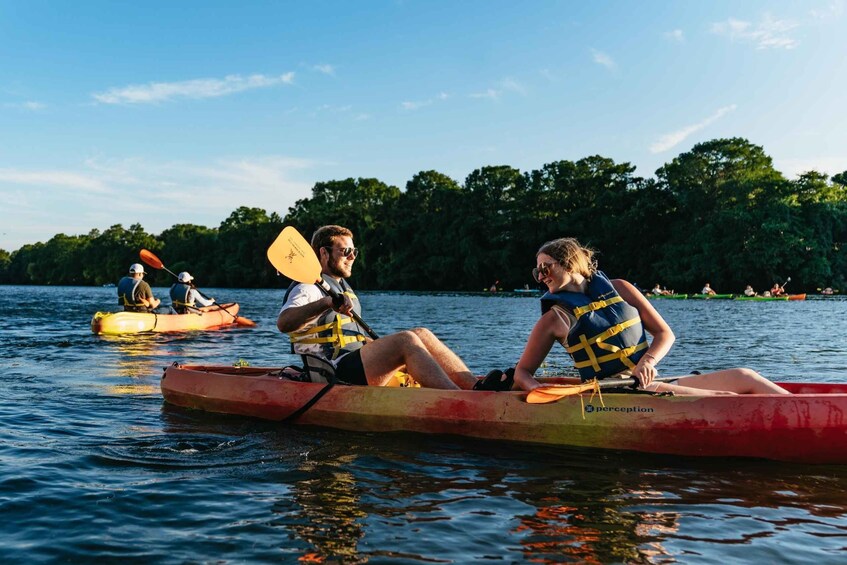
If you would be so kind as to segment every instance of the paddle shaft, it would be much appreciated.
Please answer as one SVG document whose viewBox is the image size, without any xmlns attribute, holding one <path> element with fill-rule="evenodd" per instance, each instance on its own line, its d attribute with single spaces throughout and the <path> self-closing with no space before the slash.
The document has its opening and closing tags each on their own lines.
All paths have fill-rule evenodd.
<svg viewBox="0 0 847 565">
<path fill-rule="evenodd" d="M 166 267 L 160 259 L 151 252 L 145 249 L 141 254 L 141 259 L 151 267 L 162 269 L 178 279 L 178 275 Z M 235 322 L 239 323 L 239 316 L 233 314 L 226 309 L 222 307 L 215 301 L 211 299 L 196 288 L 194 284 L 189 285 L 201 295 L 205 300 L 210 300 L 233 318 Z M 241 317 L 240 319 L 245 321 L 245 325 L 249 325 L 253 323 L 251 320 Z"/>
<path fill-rule="evenodd" d="M 638 383 L 637 379 L 633 378 L 627 378 L 623 379 L 603 379 L 598 381 L 600 389 L 607 388 L 636 387 Z M 683 377 L 692 376 L 690 375 L 657 377 L 652 380 L 655 382 L 671 382 Z"/>
<path fill-rule="evenodd" d="M 611 379 L 604 379 L 596 382 L 590 381 L 585 383 L 569 385 L 552 385 L 539 387 L 530 391 L 527 395 L 526 399 L 529 404 L 544 404 L 556 402 L 566 397 L 580 394 L 584 392 L 590 392 L 596 389 L 613 389 L 628 388 L 635 392 L 637 389 L 637 380 L 633 378 L 620 379 L 615 378 Z M 654 382 L 667 382 L 676 380 L 691 375 L 684 375 L 682 376 L 658 377 L 654 379 Z"/>
</svg>

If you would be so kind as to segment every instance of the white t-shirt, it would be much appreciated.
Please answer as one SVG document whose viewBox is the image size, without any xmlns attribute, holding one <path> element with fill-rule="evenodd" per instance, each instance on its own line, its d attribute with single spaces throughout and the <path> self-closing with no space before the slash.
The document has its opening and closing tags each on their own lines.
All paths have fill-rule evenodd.
<svg viewBox="0 0 847 565">
<path fill-rule="evenodd" d="M 314 284 L 306 284 L 300 283 L 293 288 L 289 294 L 288 298 L 282 306 L 280 310 L 280 314 L 288 308 L 303 306 L 317 301 L 321 299 L 326 295 Z M 306 344 L 298 343 L 293 346 L 296 354 L 310 354 L 323 357 L 323 350 L 320 344 Z M 311 328 L 317 325 L 320 315 L 318 315 L 306 323 L 301 330 Z"/>
</svg>

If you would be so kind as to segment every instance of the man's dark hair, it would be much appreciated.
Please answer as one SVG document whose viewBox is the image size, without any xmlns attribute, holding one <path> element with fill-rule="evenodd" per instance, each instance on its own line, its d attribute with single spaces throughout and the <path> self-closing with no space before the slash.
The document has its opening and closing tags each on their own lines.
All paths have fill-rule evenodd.
<svg viewBox="0 0 847 565">
<path fill-rule="evenodd" d="M 320 249 L 323 247 L 332 247 L 334 242 L 332 238 L 347 236 L 353 239 L 353 233 L 347 228 L 337 225 L 326 225 L 317 229 L 314 233 L 311 240 L 311 246 L 318 257 L 320 257 Z"/>
</svg>

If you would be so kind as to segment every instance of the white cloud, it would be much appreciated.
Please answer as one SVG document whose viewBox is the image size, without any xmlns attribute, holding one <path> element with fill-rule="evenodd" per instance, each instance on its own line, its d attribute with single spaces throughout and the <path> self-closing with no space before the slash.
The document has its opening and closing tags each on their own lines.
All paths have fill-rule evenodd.
<svg viewBox="0 0 847 565">
<path fill-rule="evenodd" d="M 685 38 L 684 37 L 684 32 L 680 29 L 675 29 L 663 35 L 668 39 L 677 42 L 683 42 Z"/>
<path fill-rule="evenodd" d="M 822 9 L 817 9 L 817 8 L 810 10 L 810 14 L 814 19 L 823 20 L 828 20 L 840 18 L 845 13 L 845 2 L 842 0 L 836 0 L 831 2 Z"/>
<path fill-rule="evenodd" d="M 32 111 L 39 111 L 46 108 L 46 104 L 40 102 L 34 101 L 28 101 L 20 103 L 6 103 L 2 106 L 9 108 L 14 108 L 27 110 Z"/>
<path fill-rule="evenodd" d="M 320 65 L 314 65 L 312 68 L 316 71 L 331 76 L 335 76 L 335 69 L 333 65 L 327 64 L 322 64 Z"/>
<path fill-rule="evenodd" d="M 831 176 L 847 170 L 847 154 L 840 156 L 829 156 L 810 158 L 780 158 L 774 157 L 774 166 L 788 178 L 795 178 L 802 174 L 813 170 Z"/>
<path fill-rule="evenodd" d="M 47 185 L 64 189 L 68 188 L 101 194 L 110 192 L 106 185 L 97 178 L 89 174 L 72 171 L 48 170 L 36 171 L 4 168 L 0 170 L 0 183 L 7 183 L 18 186 L 43 186 Z"/>
<path fill-rule="evenodd" d="M 500 85 L 503 90 L 515 92 L 525 96 L 527 93 L 527 89 L 520 83 L 511 78 L 507 78 L 501 81 Z"/>
<path fill-rule="evenodd" d="M 651 145 L 649 149 L 651 153 L 660 153 L 668 150 L 676 146 L 692 134 L 706 127 L 730 112 L 736 109 L 736 105 L 732 105 L 723 107 L 707 118 L 698 123 L 684 127 L 676 131 L 664 135 L 658 140 Z"/>
<path fill-rule="evenodd" d="M 416 101 L 405 101 L 401 102 L 401 108 L 405 110 L 413 111 L 433 104 L 438 101 L 444 101 L 449 99 L 450 95 L 444 92 L 439 92 L 435 97 L 424 100 Z"/>
<path fill-rule="evenodd" d="M 401 107 L 405 110 L 416 110 L 422 107 L 428 106 L 432 104 L 432 100 L 427 100 L 423 101 L 405 101 L 401 103 Z"/>
<path fill-rule="evenodd" d="M 106 104 L 142 104 L 163 102 L 176 98 L 186 98 L 197 99 L 218 97 L 258 88 L 264 88 L 293 83 L 294 73 L 289 72 L 282 75 L 272 76 L 257 74 L 247 76 L 235 75 L 230 75 L 220 79 L 209 78 L 167 83 L 163 82 L 112 88 L 102 93 L 96 93 L 92 95 L 98 102 Z"/>
<path fill-rule="evenodd" d="M 598 64 L 612 70 L 616 69 L 617 66 L 613 59 L 607 54 L 595 49 L 591 49 L 593 61 Z"/>
<path fill-rule="evenodd" d="M 558 79 L 554 73 L 549 69 L 545 68 L 539 70 L 539 74 L 546 79 L 551 82 L 556 82 Z"/>
<path fill-rule="evenodd" d="M 52 170 L 0 169 L 0 204 L 5 209 L 15 209 L 16 213 L 4 220 L 5 237 L 0 237 L 0 247 L 11 251 L 24 244 L 47 240 L 57 233 L 86 233 L 92 228 L 104 229 L 118 222 L 126 226 L 139 221 L 149 233 L 156 233 L 177 223 L 193 223 L 214 227 L 239 206 L 257 207 L 285 214 L 297 199 L 308 197 L 314 181 L 312 171 L 319 165 L 332 165 L 311 160 L 279 156 L 259 157 L 222 158 L 207 162 L 161 161 L 156 162 L 143 159 L 108 160 L 100 158 L 89 159 L 74 170 Z M 31 226 L 42 226 L 35 233 Z"/>
<path fill-rule="evenodd" d="M 711 31 L 715 34 L 728 37 L 733 41 L 738 41 L 755 44 L 757 50 L 772 49 L 794 49 L 799 45 L 799 41 L 791 36 L 789 32 L 798 27 L 797 23 L 787 20 L 776 20 L 769 14 L 765 14 L 759 22 L 755 24 L 746 21 L 730 18 L 723 22 L 716 22 L 711 25 Z"/>
<path fill-rule="evenodd" d="M 472 93 L 468 95 L 470 98 L 483 99 L 488 99 L 495 100 L 499 98 L 500 92 L 497 90 L 490 88 L 486 90 L 481 92 Z"/>
</svg>

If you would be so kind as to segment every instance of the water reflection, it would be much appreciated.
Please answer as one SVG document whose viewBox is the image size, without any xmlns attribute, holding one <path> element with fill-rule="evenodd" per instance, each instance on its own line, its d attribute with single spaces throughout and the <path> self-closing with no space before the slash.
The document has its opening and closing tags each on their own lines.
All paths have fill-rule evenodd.
<svg viewBox="0 0 847 565">
<path fill-rule="evenodd" d="M 277 517 L 274 522 L 290 530 L 293 538 L 306 543 L 299 558 L 300 562 L 323 563 L 330 557 L 334 562 L 357 563 L 365 561 L 359 556 L 358 543 L 365 536 L 361 523 L 368 515 L 360 506 L 361 496 L 353 473 L 348 470 L 357 457 L 353 455 L 344 455 L 317 461 L 304 461 L 297 469 L 306 476 L 293 482 L 289 495 L 277 502 L 271 510 Z"/>
</svg>

